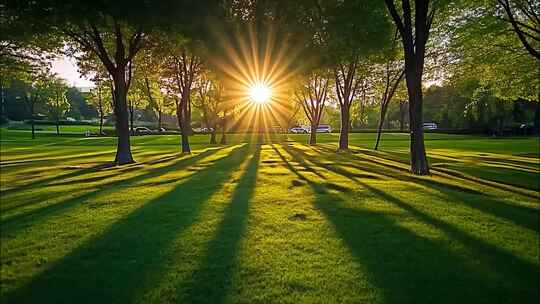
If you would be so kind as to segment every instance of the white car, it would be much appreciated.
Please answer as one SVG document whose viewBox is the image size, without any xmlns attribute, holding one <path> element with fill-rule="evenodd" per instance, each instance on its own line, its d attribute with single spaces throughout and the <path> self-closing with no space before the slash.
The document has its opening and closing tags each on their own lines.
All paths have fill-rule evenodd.
<svg viewBox="0 0 540 304">
<path fill-rule="evenodd" d="M 437 130 L 438 128 L 437 124 L 433 122 L 427 122 L 429 123 L 424 123 L 422 124 L 422 128 L 425 130 Z"/>
<path fill-rule="evenodd" d="M 137 135 L 141 135 L 150 134 L 154 133 L 149 128 L 145 127 L 136 127 L 135 129 L 134 127 L 134 133 Z"/>
<path fill-rule="evenodd" d="M 331 127 L 330 125 L 319 125 L 316 130 L 317 133 L 330 133 L 332 132 Z"/>
<path fill-rule="evenodd" d="M 290 129 L 290 132 L 294 134 L 304 134 L 309 132 L 303 128 L 299 127 L 294 127 Z"/>
</svg>

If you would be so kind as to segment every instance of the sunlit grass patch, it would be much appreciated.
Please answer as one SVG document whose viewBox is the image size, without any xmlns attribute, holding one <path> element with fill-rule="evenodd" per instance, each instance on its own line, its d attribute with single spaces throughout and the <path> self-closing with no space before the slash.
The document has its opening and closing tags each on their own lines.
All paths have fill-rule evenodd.
<svg viewBox="0 0 540 304">
<path fill-rule="evenodd" d="M 90 139 L 81 147 L 49 139 L 49 146 L 12 145 L 2 141 L 1 214 L 1 302 L 108 302 L 169 303 L 302 303 L 384 303 L 479 302 L 536 302 L 539 297 L 539 216 L 538 190 L 530 187 L 530 180 L 538 177 L 537 160 L 518 155 L 537 152 L 534 144 L 516 145 L 509 155 L 505 140 L 487 144 L 486 151 L 464 150 L 462 144 L 472 139 L 443 136 L 433 140 L 432 176 L 418 177 L 409 173 L 406 157 L 407 141 L 398 139 L 378 153 L 367 149 L 366 135 L 353 135 L 350 141 L 356 143 L 348 153 L 335 153 L 336 144 L 328 141 L 312 148 L 296 141 L 235 142 L 225 147 L 205 145 L 206 137 L 194 136 L 194 152 L 188 155 L 179 153 L 177 137 L 140 137 L 134 147 L 135 164 L 120 167 L 110 166 L 113 146 L 102 139 Z M 490 165 L 474 164 L 477 160 Z"/>
</svg>

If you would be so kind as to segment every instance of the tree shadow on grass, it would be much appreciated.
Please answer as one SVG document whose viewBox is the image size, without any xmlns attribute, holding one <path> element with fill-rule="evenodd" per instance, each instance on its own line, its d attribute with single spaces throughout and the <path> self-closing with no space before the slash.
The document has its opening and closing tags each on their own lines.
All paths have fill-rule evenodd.
<svg viewBox="0 0 540 304">
<path fill-rule="evenodd" d="M 2 195 L 7 195 L 18 192 L 27 191 L 48 185 L 53 182 L 78 177 L 108 169 L 113 168 L 117 169 L 115 173 L 123 172 L 123 173 L 136 170 L 143 165 L 155 165 L 169 161 L 179 157 L 180 153 L 174 153 L 171 155 L 163 156 L 158 159 L 146 162 L 142 162 L 125 165 L 121 167 L 117 167 L 115 163 L 109 162 L 100 162 L 90 167 L 78 169 L 72 171 L 61 175 L 56 175 L 29 182 L 29 183 L 1 191 Z M 89 157 L 93 157 L 97 156 L 93 154 L 88 156 L 79 156 L 73 157 L 81 160 Z M 109 154 L 114 152 L 106 152 L 105 154 Z M 155 155 L 160 155 L 159 153 L 155 153 Z M 62 162 L 63 160 L 57 160 Z"/>
<path fill-rule="evenodd" d="M 204 255 L 205 257 L 200 267 L 195 273 L 186 290 L 181 289 L 178 291 L 187 293 L 187 299 L 183 302 L 188 303 L 223 303 L 232 283 L 232 271 L 235 262 L 240 241 L 245 231 L 250 200 L 255 190 L 256 178 L 259 165 L 260 153 L 260 146 L 256 146 L 255 150 L 243 174 L 240 178 L 234 192 L 230 203 L 226 210 L 223 218 L 214 236 L 210 242 Z"/>
<path fill-rule="evenodd" d="M 110 226 L 101 234 L 88 241 L 52 265 L 21 288 L 5 295 L 3 302 L 12 303 L 127 303 L 136 301 L 138 295 L 149 283 L 146 279 L 153 273 L 162 273 L 169 255 L 167 250 L 180 232 L 191 225 L 200 211 L 203 205 L 220 186 L 230 178 L 232 171 L 241 164 L 246 154 L 245 147 L 235 149 L 229 156 L 216 161 L 210 166 L 193 174 L 189 179 L 178 185 L 172 190 L 150 201 Z"/>
<path fill-rule="evenodd" d="M 392 216 L 379 212 L 347 207 L 340 195 L 329 192 L 322 184 L 317 183 L 302 175 L 299 170 L 290 165 L 285 157 L 276 149 L 278 153 L 289 169 L 312 188 L 316 196 L 315 206 L 328 218 L 351 251 L 357 258 L 361 266 L 365 266 L 369 273 L 368 276 L 379 289 L 385 303 L 527 303 L 536 303 L 539 297 L 538 288 L 539 279 L 537 266 L 522 260 L 500 249 L 475 238 L 448 224 L 424 213 L 385 192 L 360 182 L 365 187 L 386 202 L 397 206 L 425 223 L 435 227 L 474 251 L 474 257 L 465 253 L 458 255 L 451 249 L 451 244 L 418 235 L 403 226 Z M 287 150 L 290 155 L 304 166 L 309 166 L 297 152 Z"/>
<path fill-rule="evenodd" d="M 422 185 L 426 187 L 434 189 L 452 199 L 453 202 L 473 208 L 496 217 L 510 221 L 519 226 L 539 232 L 540 230 L 540 210 L 520 205 L 510 204 L 502 200 L 489 196 L 489 193 L 479 191 L 456 184 L 446 183 L 428 178 L 414 176 L 407 172 L 400 170 L 394 170 L 393 166 L 387 166 L 382 162 L 375 165 L 363 166 L 356 166 L 352 163 L 347 165 L 356 169 L 381 175 L 392 179 L 396 179 Z M 335 166 L 321 164 L 317 158 L 310 156 L 295 148 L 290 148 L 302 154 L 302 157 L 308 159 L 324 168 L 335 172 L 352 180 L 351 172 Z M 445 176 L 444 178 L 458 182 L 463 182 L 458 179 L 455 179 L 451 176 Z M 322 154 L 324 157 L 329 155 Z"/>
<path fill-rule="evenodd" d="M 131 185 L 144 180 L 157 177 L 171 171 L 178 170 L 194 164 L 203 158 L 208 156 L 218 151 L 217 149 L 208 149 L 196 155 L 183 158 L 168 165 L 154 169 L 146 173 L 138 175 L 125 179 L 115 180 L 98 186 L 92 187 L 97 189 L 59 202 L 50 204 L 40 208 L 33 209 L 27 212 L 19 213 L 7 218 L 3 219 L 0 223 L 4 236 L 14 234 L 23 229 L 54 215 L 81 204 L 90 199 L 108 191 L 113 191 L 118 187 L 123 187 Z M 133 170 L 139 169 L 138 167 L 132 167 L 128 169 Z M 127 169 L 123 169 L 125 173 Z"/>
<path fill-rule="evenodd" d="M 485 176 L 481 177 L 473 176 L 457 170 L 446 169 L 439 166 L 432 166 L 430 169 L 431 174 L 447 178 L 450 177 L 457 180 L 460 179 L 467 182 L 470 182 L 500 190 L 510 192 L 538 200 L 539 196 L 537 189 L 530 188 L 511 182 L 504 182 L 500 180 L 489 178 Z M 370 161 L 377 164 L 405 172 L 410 172 L 406 167 L 410 164 L 402 157 L 397 157 L 398 152 L 383 152 L 364 149 L 355 149 L 350 152 L 358 158 L 364 158 L 368 156 Z M 321 151 L 334 152 L 330 147 L 324 146 L 320 146 L 314 149 Z M 405 165 L 402 167 L 389 163 L 388 160 Z M 458 159 L 456 162 L 466 167 L 467 164 Z M 534 173 L 530 173 L 532 178 L 537 178 Z M 478 162 L 485 161 L 480 158 Z"/>
</svg>

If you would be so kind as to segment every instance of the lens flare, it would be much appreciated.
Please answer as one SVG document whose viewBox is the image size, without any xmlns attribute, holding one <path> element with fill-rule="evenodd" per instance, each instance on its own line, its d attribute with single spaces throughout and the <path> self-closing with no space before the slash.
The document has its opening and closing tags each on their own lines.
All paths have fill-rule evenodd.
<svg viewBox="0 0 540 304">
<path fill-rule="evenodd" d="M 270 99 L 272 95 L 272 91 L 269 86 L 261 83 L 258 83 L 253 85 L 249 87 L 249 95 L 252 101 L 259 104 L 263 104 L 269 102 Z"/>
</svg>

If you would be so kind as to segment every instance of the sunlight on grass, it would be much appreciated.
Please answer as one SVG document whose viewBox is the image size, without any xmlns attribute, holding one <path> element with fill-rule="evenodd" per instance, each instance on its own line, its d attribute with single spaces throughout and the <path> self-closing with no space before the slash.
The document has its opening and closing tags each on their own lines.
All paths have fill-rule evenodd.
<svg viewBox="0 0 540 304">
<path fill-rule="evenodd" d="M 432 177 L 411 176 L 401 151 L 406 151 L 406 140 L 376 153 L 357 144 L 347 153 L 335 153 L 336 145 L 322 142 L 318 147 L 309 147 L 294 141 L 278 141 L 276 137 L 253 138 L 250 144 L 241 143 L 243 135 L 231 136 L 232 145 L 220 148 L 205 146 L 197 136 L 192 142 L 201 142 L 192 155 L 181 155 L 167 139 L 147 139 L 163 143 L 158 148 L 142 143 L 134 148 L 139 163 L 123 167 L 107 167 L 110 156 L 100 139 L 84 147 L 57 144 L 22 150 L 2 141 L 2 199 L 1 204 L 2 298 L 16 302 L 55 302 L 83 297 L 98 302 L 113 297 L 123 302 L 271 302 L 275 300 L 298 303 L 329 302 L 358 303 L 412 302 L 420 295 L 446 303 L 469 302 L 478 297 L 492 301 L 508 300 L 525 302 L 538 298 L 539 239 L 537 191 L 526 181 L 538 175 L 537 159 L 520 156 L 506 157 L 505 149 L 489 145 L 488 152 L 453 150 L 445 139 L 436 140 L 438 147 L 430 157 L 433 164 Z M 22 153 L 35 162 L 15 163 Z M 531 145 L 525 144 L 518 153 L 531 153 Z M 481 159 L 490 166 L 472 165 L 474 159 Z M 361 143 L 364 135 L 355 135 L 351 141 Z M 81 153 L 79 158 L 68 158 L 74 152 Z"/>
</svg>

